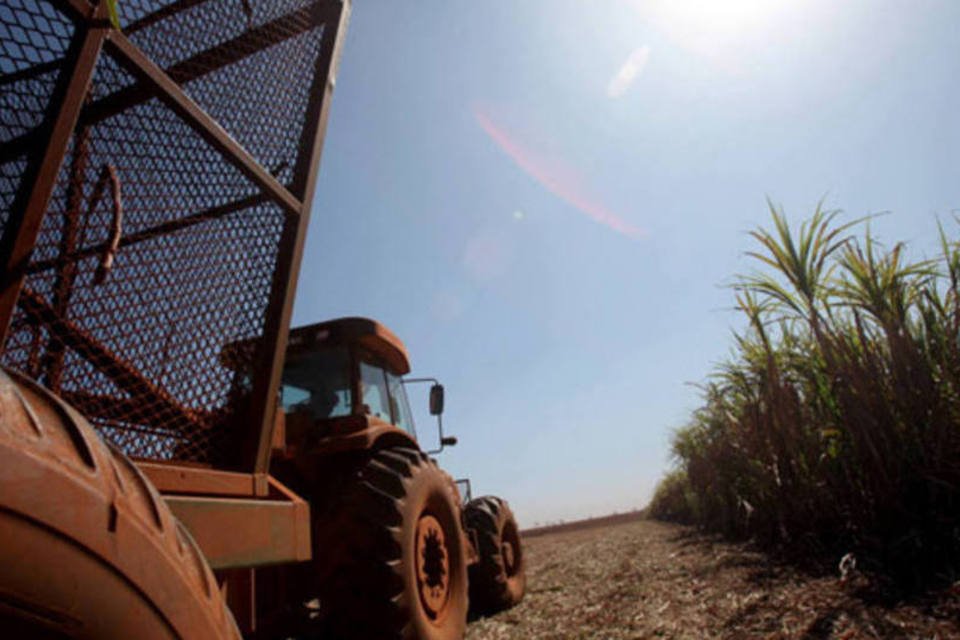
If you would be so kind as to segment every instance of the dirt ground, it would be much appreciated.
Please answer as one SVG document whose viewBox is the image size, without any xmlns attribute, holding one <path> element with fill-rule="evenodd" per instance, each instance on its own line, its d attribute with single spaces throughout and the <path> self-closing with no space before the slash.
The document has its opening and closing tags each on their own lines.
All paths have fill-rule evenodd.
<svg viewBox="0 0 960 640">
<path fill-rule="evenodd" d="M 720 542 L 675 525 L 642 520 L 624 524 L 540 535 L 525 540 L 528 582 L 526 599 L 515 609 L 469 624 L 467 640 L 522 639 L 722 638 L 960 638 L 960 594 L 947 592 L 913 602 L 881 605 L 864 595 L 872 591 L 866 578 L 856 575 L 841 585 L 840 576 L 812 577 L 790 567 L 777 565 L 747 547 Z"/>
</svg>

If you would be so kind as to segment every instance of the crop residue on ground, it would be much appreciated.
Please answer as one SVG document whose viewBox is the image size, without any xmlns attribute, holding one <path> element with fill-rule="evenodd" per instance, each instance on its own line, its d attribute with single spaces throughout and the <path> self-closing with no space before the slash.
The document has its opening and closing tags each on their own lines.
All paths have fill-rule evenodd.
<svg viewBox="0 0 960 640">
<path fill-rule="evenodd" d="M 728 638 L 960 638 L 960 596 L 946 596 L 927 602 L 883 606 L 860 597 L 856 581 L 842 585 L 837 577 L 811 577 L 789 567 L 771 564 L 766 556 L 736 545 L 697 535 L 687 528 L 644 520 L 626 524 L 547 534 L 525 540 L 528 579 L 526 599 L 516 609 L 470 623 L 467 640 L 523 639 Z"/>
</svg>

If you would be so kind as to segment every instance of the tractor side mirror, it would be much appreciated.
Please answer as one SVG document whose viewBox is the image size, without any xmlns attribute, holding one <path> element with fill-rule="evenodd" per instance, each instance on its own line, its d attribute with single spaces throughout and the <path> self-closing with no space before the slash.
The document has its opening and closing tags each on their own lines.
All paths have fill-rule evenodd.
<svg viewBox="0 0 960 640">
<path fill-rule="evenodd" d="M 457 445 L 458 441 L 457 437 L 451 436 L 441 437 L 441 446 L 452 446 Z"/>
<path fill-rule="evenodd" d="M 439 416 L 443 413 L 444 405 L 444 388 L 441 384 L 437 383 L 431 386 L 429 397 L 429 408 L 431 415 Z"/>
</svg>

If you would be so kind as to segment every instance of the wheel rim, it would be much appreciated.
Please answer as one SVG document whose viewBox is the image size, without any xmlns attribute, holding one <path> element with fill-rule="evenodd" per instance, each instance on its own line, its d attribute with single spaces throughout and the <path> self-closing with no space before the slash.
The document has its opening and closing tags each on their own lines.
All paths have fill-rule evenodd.
<svg viewBox="0 0 960 640">
<path fill-rule="evenodd" d="M 504 565 L 505 572 L 508 577 L 512 577 L 517 574 L 519 568 L 521 563 L 521 554 L 519 536 L 516 528 L 509 523 L 504 528 L 501 535 L 501 555 Z"/>
<path fill-rule="evenodd" d="M 429 514 L 424 514 L 418 521 L 416 536 L 416 574 L 420 601 L 431 620 L 438 621 L 442 618 L 449 600 L 449 581 L 450 575 L 449 554 L 443 529 L 439 521 Z"/>
</svg>

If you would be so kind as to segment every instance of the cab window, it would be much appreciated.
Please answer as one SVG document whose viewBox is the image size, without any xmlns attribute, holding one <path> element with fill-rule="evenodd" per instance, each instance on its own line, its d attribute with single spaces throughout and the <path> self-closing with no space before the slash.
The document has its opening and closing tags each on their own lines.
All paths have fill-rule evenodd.
<svg viewBox="0 0 960 640">
<path fill-rule="evenodd" d="M 346 349 L 336 348 L 301 354 L 292 357 L 285 363 L 282 377 L 281 400 L 284 411 L 290 413 L 307 411 L 316 420 L 345 416 L 351 413 L 352 401 L 350 387 L 350 359 Z"/>
<path fill-rule="evenodd" d="M 394 418 L 394 424 L 406 431 L 416 438 L 415 427 L 409 405 L 408 398 L 400 377 L 387 372 L 387 376 L 389 393 L 392 411 Z"/>
<path fill-rule="evenodd" d="M 415 437 L 415 429 L 406 393 L 401 378 L 376 365 L 361 361 L 360 366 L 360 372 L 362 384 L 362 408 L 365 413 L 390 423 L 406 431 Z"/>
<path fill-rule="evenodd" d="M 387 390 L 385 373 L 382 368 L 361 361 L 360 366 L 361 390 L 362 390 L 361 401 L 363 412 L 387 422 L 392 422 L 389 399 Z"/>
</svg>

